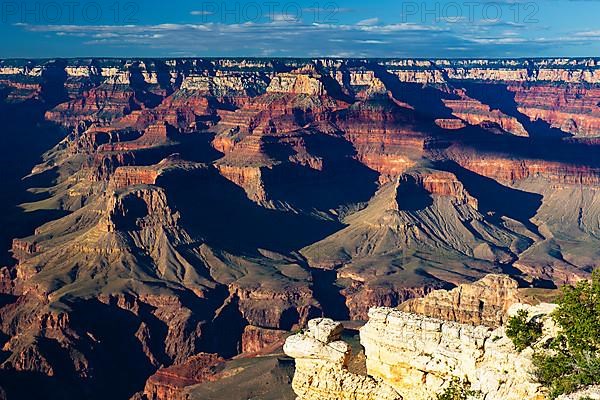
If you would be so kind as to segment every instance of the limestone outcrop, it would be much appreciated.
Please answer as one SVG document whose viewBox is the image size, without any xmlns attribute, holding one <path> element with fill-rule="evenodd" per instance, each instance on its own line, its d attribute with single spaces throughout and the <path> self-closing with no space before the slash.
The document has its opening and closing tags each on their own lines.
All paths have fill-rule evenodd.
<svg viewBox="0 0 600 400">
<path fill-rule="evenodd" d="M 401 396 L 390 386 L 371 377 L 353 373 L 348 368 L 351 352 L 350 346 L 340 339 L 343 328 L 342 324 L 329 319 L 317 319 L 309 321 L 307 330 L 288 338 L 284 346 L 284 352 L 295 359 L 296 365 L 296 370 L 292 384 L 294 390 L 298 396 L 298 400 L 402 400 Z"/>
<path fill-rule="evenodd" d="M 479 391 L 488 399 L 507 400 L 542 400 L 545 395 L 544 389 L 536 382 L 532 373 L 531 347 L 520 353 L 516 351 L 511 341 L 504 333 L 504 328 L 493 329 L 480 325 L 468 325 L 385 308 L 373 308 L 369 314 L 369 322 L 360 330 L 361 340 L 367 359 L 367 370 L 369 374 L 382 379 L 394 387 L 406 398 L 425 400 L 435 398 L 454 376 L 469 383 L 472 390 Z M 512 306 L 511 313 L 524 307 L 532 317 L 542 318 L 548 335 L 555 329 L 550 319 L 541 317 L 554 309 L 553 305 L 543 304 L 536 307 L 518 305 Z"/>
<path fill-rule="evenodd" d="M 372 308 L 369 313 L 369 320 L 360 330 L 360 342 L 365 351 L 367 376 L 358 378 L 347 369 L 350 352 L 348 344 L 340 340 L 341 324 L 321 319 L 309 321 L 308 330 L 288 338 L 284 347 L 286 354 L 295 358 L 296 366 L 293 387 L 300 399 L 380 399 L 399 398 L 419 400 L 432 400 L 448 386 L 455 378 L 469 386 L 471 390 L 487 400 L 541 400 L 545 398 L 546 391 L 535 379 L 533 374 L 532 357 L 534 350 L 530 347 L 519 353 L 505 333 L 505 328 L 492 328 L 481 325 L 464 324 L 388 308 Z M 557 307 L 551 303 L 532 306 L 516 303 L 506 312 L 513 316 L 518 310 L 525 309 L 530 317 L 543 322 L 543 336 L 534 346 L 540 346 L 551 337 L 557 334 L 555 325 L 547 315 Z"/>
<path fill-rule="evenodd" d="M 475 325 L 483 325 L 491 327 L 500 327 L 506 320 L 508 311 L 511 305 L 517 302 L 519 298 L 518 282 L 506 275 L 499 275 L 491 274 L 474 283 L 461 285 L 451 290 L 437 290 L 430 293 L 426 297 L 412 299 L 401 304 L 399 308 L 404 311 L 424 315 L 449 321 Z"/>
<path fill-rule="evenodd" d="M 262 73 L 258 72 L 241 73 L 221 72 L 219 71 L 216 76 L 194 75 L 186 77 L 181 85 L 181 90 L 192 92 L 199 91 L 218 98 L 229 97 L 250 96 L 264 93 L 267 87 L 267 82 Z"/>
<path fill-rule="evenodd" d="M 279 93 L 302 94 L 316 96 L 321 96 L 326 93 L 324 85 L 319 79 L 320 77 L 312 65 L 293 71 L 290 73 L 281 73 L 274 76 L 266 90 L 271 93 Z"/>
</svg>

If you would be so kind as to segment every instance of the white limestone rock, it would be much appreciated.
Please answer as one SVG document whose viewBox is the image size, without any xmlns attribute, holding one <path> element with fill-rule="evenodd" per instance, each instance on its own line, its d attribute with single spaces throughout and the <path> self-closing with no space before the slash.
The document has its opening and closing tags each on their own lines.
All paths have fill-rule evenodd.
<svg viewBox="0 0 600 400">
<path fill-rule="evenodd" d="M 344 328 L 342 324 L 331 319 L 325 318 L 319 318 L 308 321 L 308 330 L 310 335 L 316 339 L 322 342 L 327 343 L 339 340 Z"/>
</svg>

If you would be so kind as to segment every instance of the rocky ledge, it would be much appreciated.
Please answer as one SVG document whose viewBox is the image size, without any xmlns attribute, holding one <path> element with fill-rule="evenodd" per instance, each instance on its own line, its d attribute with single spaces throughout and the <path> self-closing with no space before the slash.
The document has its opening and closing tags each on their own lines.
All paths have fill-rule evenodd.
<svg viewBox="0 0 600 400">
<path fill-rule="evenodd" d="M 346 342 L 340 340 L 343 329 L 343 325 L 330 319 L 320 318 L 309 321 L 307 330 L 288 338 L 284 346 L 285 353 L 295 359 L 296 365 L 296 370 L 292 384 L 294 390 L 298 396 L 298 400 L 402 400 L 401 396 L 391 386 L 372 377 L 352 372 L 349 367 L 352 350 Z"/>
<path fill-rule="evenodd" d="M 340 339 L 343 328 L 341 323 L 326 319 L 310 320 L 308 330 L 289 337 L 284 347 L 285 353 L 294 358 L 297 365 L 292 387 L 301 400 L 321 399 L 398 399 L 427 400 L 434 399 L 448 387 L 452 381 L 457 379 L 487 400 L 540 400 L 545 398 L 547 392 L 536 380 L 533 374 L 532 358 L 535 347 L 541 346 L 557 334 L 557 329 L 549 315 L 557 306 L 544 302 L 535 306 L 517 303 L 510 305 L 498 303 L 492 308 L 495 313 L 483 313 L 494 318 L 457 318 L 481 324 L 462 323 L 441 318 L 452 317 L 440 312 L 440 318 L 385 307 L 373 308 L 369 311 L 369 320 L 360 330 L 360 343 L 364 349 L 363 367 L 357 367 L 360 361 L 350 361 L 353 357 L 350 344 Z M 519 310 L 526 310 L 530 319 L 535 319 L 542 324 L 542 337 L 535 343 L 521 352 L 517 352 L 503 325 L 496 328 L 480 324 L 493 325 L 509 316 L 516 315 Z M 467 298 L 490 282 L 498 281 L 498 277 L 491 276 L 469 288 L 465 285 L 447 293 L 448 300 L 459 297 L 463 292 Z M 502 292 L 517 291 L 510 284 L 504 284 Z M 434 300 L 440 298 L 440 294 L 435 292 L 428 296 Z M 413 310 L 428 309 L 410 304 Z"/>
</svg>

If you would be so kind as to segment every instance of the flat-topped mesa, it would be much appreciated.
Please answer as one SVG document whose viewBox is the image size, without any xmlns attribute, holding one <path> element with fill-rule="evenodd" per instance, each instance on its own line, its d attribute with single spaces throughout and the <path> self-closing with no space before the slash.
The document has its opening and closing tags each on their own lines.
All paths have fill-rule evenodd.
<svg viewBox="0 0 600 400">
<path fill-rule="evenodd" d="M 239 282 L 235 282 L 229 285 L 230 298 L 235 300 L 240 313 L 250 325 L 275 330 L 291 330 L 304 325 L 312 318 L 322 314 L 315 301 L 312 291 L 307 286 L 293 282 L 285 284 L 280 288 L 264 287 L 254 284 L 247 286 Z"/>
<path fill-rule="evenodd" d="M 122 192 L 115 193 L 110 197 L 108 201 L 106 214 L 99 225 L 101 229 L 106 232 L 112 232 L 134 230 L 139 230 L 150 226 L 161 225 L 165 227 L 176 227 L 180 216 L 177 212 L 172 211 L 168 203 L 164 190 L 154 187 L 148 188 L 138 187 L 127 189 Z"/>
<path fill-rule="evenodd" d="M 383 184 L 393 181 L 398 176 L 416 165 L 416 161 L 410 157 L 392 152 L 390 153 L 377 153 L 364 151 L 357 154 L 357 158 L 359 161 L 375 171 L 380 172 L 379 181 L 382 185 Z"/>
<path fill-rule="evenodd" d="M 215 140 L 219 139 L 230 142 L 225 148 L 233 148 L 230 138 L 232 136 L 238 136 L 242 137 L 253 133 L 260 135 L 287 133 L 321 122 L 327 122 L 333 112 L 348 106 L 348 104 L 328 96 L 314 96 L 302 94 L 294 94 L 278 92 L 269 92 L 263 95 L 249 99 L 243 107 L 234 111 L 219 111 L 221 119 L 217 127 L 220 133 Z"/>
<path fill-rule="evenodd" d="M 131 151 L 141 149 L 153 147 L 165 144 L 176 134 L 176 130 L 166 122 L 160 121 L 149 126 L 144 130 L 142 135 L 134 140 L 126 141 L 121 141 L 114 143 L 108 143 L 99 147 L 99 152 Z"/>
<path fill-rule="evenodd" d="M 416 160 L 424 151 L 428 137 L 415 126 L 413 110 L 400 106 L 386 94 L 364 101 L 356 103 L 346 109 L 337 112 L 334 116 L 334 121 L 339 128 L 345 131 L 345 137 L 353 144 L 357 151 L 357 159 L 375 171 L 380 172 L 382 182 L 386 181 L 414 165 Z"/>
<path fill-rule="evenodd" d="M 443 129 L 450 130 L 458 130 L 463 128 L 467 126 L 466 125 L 463 120 L 462 120 L 458 118 L 441 118 L 435 120 L 435 124 L 441 128 Z"/>
<path fill-rule="evenodd" d="M 314 96 L 322 96 L 326 94 L 325 86 L 323 84 L 320 79 L 321 77 L 316 71 L 313 65 L 307 65 L 307 66 L 293 71 L 289 73 L 280 73 L 274 76 L 266 90 L 270 93 L 304 94 Z"/>
<path fill-rule="evenodd" d="M 329 96 L 314 96 L 301 94 L 279 93 L 272 92 L 249 99 L 243 107 L 234 111 L 220 111 L 221 120 L 217 126 L 218 133 L 213 142 L 216 148 L 226 153 L 233 151 L 248 138 L 253 141 L 261 136 L 269 135 L 273 136 L 287 135 L 292 132 L 313 126 L 328 126 L 330 120 L 333 113 L 348 106 L 345 102 L 337 100 Z"/>
<path fill-rule="evenodd" d="M 506 322 L 507 314 L 510 306 L 519 300 L 518 282 L 506 275 L 487 275 L 487 276 L 476 282 L 467 284 L 462 284 L 451 290 L 436 290 L 431 292 L 423 298 L 417 298 L 409 300 L 399 306 L 400 310 L 456 322 L 494 327 L 498 327 Z"/>
<path fill-rule="evenodd" d="M 142 138 L 145 140 L 154 141 L 158 141 L 158 142 L 167 140 L 169 133 L 169 129 L 170 127 L 168 123 L 164 122 L 158 122 L 149 126 L 144 132 Z"/>
<path fill-rule="evenodd" d="M 402 400 L 401 396 L 388 385 L 376 380 L 369 376 L 355 374 L 348 369 L 352 350 L 348 344 L 340 340 L 343 329 L 342 324 L 329 319 L 322 318 L 309 321 L 307 331 L 288 337 L 284 346 L 284 352 L 295 359 L 296 367 L 292 386 L 299 400 Z"/>
<path fill-rule="evenodd" d="M 462 184 L 455 175 L 449 172 L 441 171 L 419 171 L 415 173 L 407 173 L 402 176 L 399 183 L 406 182 L 409 176 L 415 179 L 416 183 L 425 190 L 433 195 L 446 196 L 452 197 L 459 204 L 466 204 L 477 210 L 478 208 L 478 200 L 468 193 Z"/>
<path fill-rule="evenodd" d="M 340 69 L 338 65 L 335 69 L 330 69 L 329 74 L 333 80 L 334 78 L 341 88 L 344 94 L 348 95 L 357 99 L 364 100 L 375 94 L 387 93 L 387 89 L 381 80 L 375 76 L 375 72 L 364 67 L 354 68 L 346 68 Z"/>
<path fill-rule="evenodd" d="M 107 126 L 113 121 L 126 115 L 135 109 L 140 107 L 139 102 L 136 98 L 135 93 L 129 86 L 121 85 L 117 87 L 113 85 L 106 84 L 95 87 L 85 91 L 74 99 L 60 104 L 45 113 L 45 119 L 68 126 L 75 126 L 81 121 L 89 121 L 100 125 Z"/>
<path fill-rule="evenodd" d="M 350 71 L 349 75 L 350 79 L 349 83 L 351 86 L 360 87 L 382 86 L 381 80 L 375 76 L 375 72 L 364 69 L 362 70 L 354 70 Z M 339 83 L 343 84 L 343 81 Z"/>
<path fill-rule="evenodd" d="M 159 177 L 167 170 L 173 168 L 187 168 L 191 169 L 200 168 L 202 164 L 197 164 L 181 160 L 179 154 L 173 154 L 161 160 L 158 164 L 143 166 L 137 166 L 133 165 L 117 166 L 110 177 L 109 189 L 120 189 L 136 185 L 155 185 Z"/>
<path fill-rule="evenodd" d="M 215 165 L 222 176 L 244 189 L 249 199 L 259 202 L 268 200 L 263 181 L 263 167 L 256 166 L 233 165 L 225 163 L 216 163 Z"/>
<path fill-rule="evenodd" d="M 508 90 L 515 93 L 515 102 L 517 103 L 518 111 L 526 115 L 533 121 L 539 120 L 546 121 L 553 127 L 580 137 L 591 136 L 599 136 L 600 130 L 600 88 L 596 86 L 588 87 L 580 84 L 548 85 L 535 84 L 537 85 L 509 85 Z"/>
<path fill-rule="evenodd" d="M 180 88 L 181 91 L 198 92 L 219 98 L 230 97 L 253 97 L 262 94 L 267 90 L 268 78 L 261 73 L 257 72 L 239 72 L 217 71 L 215 76 L 205 75 L 189 75 L 183 81 Z"/>
<path fill-rule="evenodd" d="M 99 126 L 95 124 L 82 123 L 78 128 L 74 129 L 74 139 L 68 142 L 68 149 L 70 153 L 75 154 L 83 153 L 84 154 L 90 154 L 98 152 L 98 150 L 102 151 L 103 146 L 109 146 L 115 143 L 135 140 L 141 136 L 141 132 L 130 129 L 115 129 Z"/>
<path fill-rule="evenodd" d="M 415 125 L 413 110 L 398 106 L 393 100 L 386 96 L 382 96 L 377 98 L 354 104 L 347 109 L 340 111 L 334 118 L 341 128 L 347 130 L 347 136 L 354 142 L 358 144 L 366 144 L 370 140 L 374 145 L 377 138 L 382 144 L 391 145 L 411 145 L 422 148 L 424 143 L 423 134 Z"/>
<path fill-rule="evenodd" d="M 160 174 L 159 170 L 151 167 L 129 166 L 124 166 L 120 167 L 117 167 L 111 178 L 111 181 L 117 189 L 135 185 L 146 184 L 152 185 L 156 183 L 156 180 Z"/>
<path fill-rule="evenodd" d="M 14 257 L 18 259 L 24 258 L 35 253 L 39 250 L 39 246 L 34 242 L 22 239 L 13 239 L 11 249 Z"/>
<path fill-rule="evenodd" d="M 485 128 L 495 125 L 504 131 L 517 136 L 529 136 L 529 134 L 520 122 L 514 117 L 509 116 L 496 109 L 492 110 L 488 105 L 484 104 L 477 100 L 470 98 L 463 94 L 461 94 L 462 99 L 458 100 L 444 99 L 444 104 L 452 110 L 452 114 L 471 125 L 479 125 Z"/>
<path fill-rule="evenodd" d="M 510 339 L 506 337 L 504 327 L 494 329 L 479 325 L 467 325 L 400 311 L 388 308 L 373 308 L 369 313 L 369 321 L 360 330 L 360 340 L 365 349 L 367 369 L 368 373 L 388 383 L 406 398 L 417 400 L 430 400 L 442 391 L 454 377 L 469 383 L 472 390 L 481 392 L 484 398 L 494 400 L 540 400 L 546 397 L 545 391 L 534 377 L 532 364 L 533 348 L 528 348 L 518 353 Z M 509 315 L 515 315 L 517 310 L 525 309 L 531 318 L 538 318 L 543 324 L 543 337 L 547 338 L 556 335 L 556 329 L 549 315 L 557 306 L 550 304 L 541 304 L 536 307 L 516 304 L 509 309 Z"/>
<path fill-rule="evenodd" d="M 521 159 L 511 158 L 507 156 L 490 154 L 472 154 L 466 151 L 461 154 L 452 152 L 451 158 L 463 167 L 478 174 L 506 183 L 512 183 L 526 179 L 539 177 L 554 183 L 568 185 L 575 185 L 596 186 L 600 185 L 600 168 L 538 159 Z"/>
<path fill-rule="evenodd" d="M 185 388 L 192 385 L 218 380 L 225 364 L 225 360 L 215 354 L 200 353 L 191 357 L 183 363 L 169 367 L 159 369 L 156 373 L 149 377 L 144 388 L 144 392 L 145 398 L 155 400 L 180 400 L 186 399 Z"/>
</svg>

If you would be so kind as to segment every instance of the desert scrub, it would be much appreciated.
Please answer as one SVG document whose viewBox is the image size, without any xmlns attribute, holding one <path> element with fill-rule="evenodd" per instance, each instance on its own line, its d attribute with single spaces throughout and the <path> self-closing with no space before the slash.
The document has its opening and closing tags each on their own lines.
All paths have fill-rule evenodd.
<svg viewBox="0 0 600 400">
<path fill-rule="evenodd" d="M 470 389 L 470 384 L 466 381 L 462 380 L 457 377 L 453 377 L 448 387 L 442 392 L 437 395 L 436 400 L 465 400 L 478 399 L 482 396 L 480 391 L 475 391 Z"/>
<path fill-rule="evenodd" d="M 512 341 L 514 345 L 519 352 L 531 345 L 541 337 L 542 331 L 542 326 L 541 322 L 530 319 L 527 311 L 523 310 L 519 310 L 516 315 L 509 319 L 507 325 L 506 334 Z"/>
<path fill-rule="evenodd" d="M 562 394 L 567 394 L 590 385 L 600 384 L 600 270 L 596 270 L 592 275 L 591 281 L 582 281 L 574 286 L 565 286 L 559 299 L 557 310 L 552 314 L 552 318 L 560 329 L 560 334 L 548 344 L 547 348 L 536 352 L 533 359 L 538 381 L 549 389 L 549 396 L 552 400 Z"/>
</svg>

